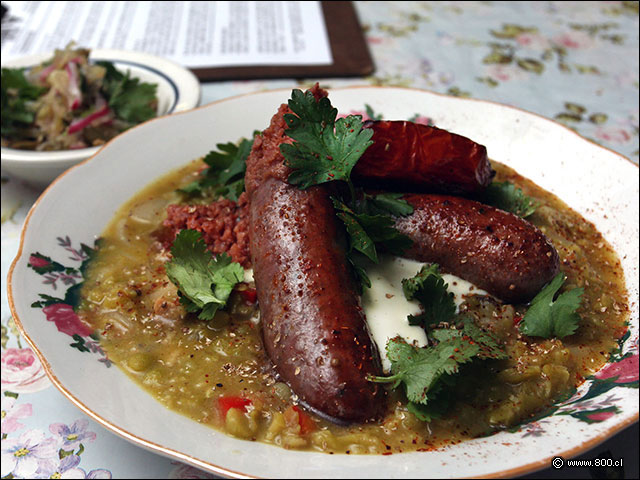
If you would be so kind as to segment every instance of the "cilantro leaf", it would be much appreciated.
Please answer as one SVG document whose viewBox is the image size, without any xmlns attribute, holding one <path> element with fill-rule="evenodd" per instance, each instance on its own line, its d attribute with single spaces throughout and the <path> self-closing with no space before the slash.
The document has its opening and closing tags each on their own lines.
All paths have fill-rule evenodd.
<svg viewBox="0 0 640 480">
<path fill-rule="evenodd" d="M 29 82 L 25 76 L 23 69 L 1 68 L 1 136 L 10 137 L 17 133 L 17 130 L 23 129 L 28 127 L 34 122 L 35 116 L 35 111 L 29 107 L 29 103 L 39 98 L 46 90 L 46 88 L 35 85 Z"/>
<path fill-rule="evenodd" d="M 103 61 L 95 62 L 106 69 L 106 73 L 103 82 L 103 91 L 107 97 L 108 103 L 115 113 L 117 117 L 127 122 L 134 124 L 140 123 L 150 119 L 156 116 L 155 104 L 157 103 L 157 99 L 156 95 L 157 85 L 148 83 L 142 82 L 137 78 L 131 78 L 129 71 L 125 74 L 116 69 L 111 62 Z"/>
<path fill-rule="evenodd" d="M 383 120 L 384 116 L 382 113 L 376 113 L 373 109 L 369 104 L 365 104 L 365 111 L 367 116 L 372 120 Z"/>
<path fill-rule="evenodd" d="M 351 115 L 336 121 L 337 111 L 326 97 L 317 100 L 310 91 L 293 90 L 292 97 L 287 104 L 294 113 L 283 116 L 288 126 L 286 134 L 296 141 L 291 144 L 280 144 L 280 150 L 285 159 L 285 164 L 293 170 L 288 179 L 289 183 L 305 189 L 311 186 L 337 180 L 343 180 L 349 183 L 351 171 L 362 154 L 371 144 L 372 130 L 362 128 L 363 122 L 360 116 Z"/>
<path fill-rule="evenodd" d="M 386 349 L 388 358 L 391 362 L 391 375 L 386 377 L 368 377 L 369 381 L 380 383 L 391 383 L 394 389 L 403 385 L 409 403 L 408 408 L 419 418 L 425 421 L 429 421 L 445 409 L 450 388 L 454 384 L 461 365 L 468 363 L 475 359 L 502 359 L 507 357 L 492 334 L 479 328 L 468 318 L 462 318 L 462 329 L 448 328 L 435 329 L 432 333 L 436 345 L 419 348 L 409 344 L 399 336 L 388 341 Z"/>
<path fill-rule="evenodd" d="M 479 349 L 476 357 L 480 359 L 506 359 L 508 356 L 502 349 L 496 337 L 491 333 L 478 327 L 470 318 L 466 317 L 463 320 L 463 324 L 462 335 L 470 338 L 478 345 Z"/>
<path fill-rule="evenodd" d="M 357 213 L 337 198 L 332 197 L 334 207 L 337 211 L 337 216 L 343 221 L 349 235 L 350 249 L 359 251 L 376 263 L 378 263 L 376 244 L 382 246 L 391 253 L 400 254 L 412 245 L 412 241 L 393 227 L 394 221 L 391 217 L 382 215 L 372 215 L 365 213 Z"/>
<path fill-rule="evenodd" d="M 176 237 L 171 249 L 172 259 L 165 265 L 167 276 L 179 289 L 181 301 L 188 312 L 199 312 L 198 318 L 209 320 L 213 318 L 217 310 L 224 307 L 234 286 L 243 280 L 244 271 L 241 265 L 232 261 L 228 254 L 222 254 L 215 257 L 209 252 L 199 232 L 195 230 L 182 230 Z"/>
<path fill-rule="evenodd" d="M 422 326 L 426 330 L 436 325 L 441 322 L 447 322 L 453 317 L 456 311 L 453 293 L 447 291 L 447 285 L 442 277 L 439 273 L 439 268 L 437 264 L 424 265 L 415 277 L 402 280 L 403 291 L 407 300 L 411 300 L 415 299 L 420 302 L 424 310 L 422 314 L 415 316 L 409 314 L 409 324 Z"/>
<path fill-rule="evenodd" d="M 495 207 L 515 214 L 523 218 L 525 218 L 533 214 L 539 205 L 539 203 L 524 194 L 521 189 L 516 187 L 511 182 L 493 182 L 486 189 L 484 195 L 485 202 Z"/>
<path fill-rule="evenodd" d="M 358 282 L 359 287 L 358 294 L 362 295 L 364 288 L 371 288 L 371 282 L 367 274 L 365 269 L 356 262 L 352 253 L 347 255 L 347 259 L 352 267 L 352 270 Z"/>
<path fill-rule="evenodd" d="M 386 349 L 387 355 L 391 363 L 391 377 L 370 377 L 370 380 L 380 383 L 393 383 L 392 387 L 397 388 L 400 384 L 404 385 L 407 398 L 410 402 L 426 405 L 430 399 L 429 392 L 443 375 L 451 375 L 457 373 L 460 364 L 470 361 L 479 349 L 477 345 L 459 336 L 453 336 L 432 347 L 424 348 L 419 348 L 409 344 L 399 336 L 388 341 Z"/>
<path fill-rule="evenodd" d="M 393 216 L 407 215 L 413 212 L 413 208 L 398 194 L 383 194 L 372 196 L 355 190 L 350 177 L 352 169 L 363 153 L 371 145 L 372 129 L 363 129 L 362 117 L 352 115 L 336 120 L 337 111 L 326 97 L 317 99 L 311 91 L 293 90 L 288 105 L 293 113 L 283 115 L 287 126 L 285 133 L 295 141 L 291 144 L 285 143 L 279 145 L 285 165 L 292 169 L 287 181 L 303 190 L 311 186 L 338 180 L 346 182 L 351 195 L 351 202 L 332 197 L 336 214 L 344 223 L 349 239 L 348 257 L 356 275 L 363 287 L 370 287 L 371 283 L 364 270 L 355 263 L 354 256 L 358 251 L 374 262 L 378 263 L 377 246 L 381 247 L 393 254 L 402 254 L 413 242 L 395 229 Z M 368 113 L 373 114 L 369 106 Z"/>
<path fill-rule="evenodd" d="M 363 197 L 365 201 L 358 203 L 358 208 L 363 212 L 373 215 L 407 216 L 413 213 L 414 209 L 406 200 L 402 199 L 403 194 L 399 193 L 384 193 L 372 196 L 367 194 Z"/>
<path fill-rule="evenodd" d="M 535 296 L 520 325 L 521 332 L 526 335 L 548 338 L 553 337 L 561 338 L 573 334 L 577 330 L 580 320 L 580 316 L 576 311 L 580 305 L 581 298 L 584 288 L 576 288 L 555 296 L 567 278 L 563 273 L 559 273 L 556 277 Z"/>
<path fill-rule="evenodd" d="M 448 411 L 454 401 L 446 391 L 441 393 L 442 388 L 435 390 L 430 393 L 430 399 L 427 405 L 413 402 L 408 402 L 407 407 L 408 411 L 410 412 L 420 420 L 428 423 L 434 419 L 440 418 Z M 444 375 L 441 378 L 437 385 L 438 386 L 448 383 L 445 379 L 449 378 L 453 379 L 457 377 Z"/>
<path fill-rule="evenodd" d="M 191 195 L 202 195 L 208 190 L 212 191 L 213 195 L 224 197 L 236 202 L 239 196 L 244 190 L 244 177 L 246 169 L 246 161 L 253 145 L 253 140 L 242 138 L 237 145 L 230 142 L 223 144 L 217 144 L 218 151 L 211 151 L 202 159 L 209 167 L 200 173 L 200 178 L 179 190 L 183 193 Z"/>
</svg>

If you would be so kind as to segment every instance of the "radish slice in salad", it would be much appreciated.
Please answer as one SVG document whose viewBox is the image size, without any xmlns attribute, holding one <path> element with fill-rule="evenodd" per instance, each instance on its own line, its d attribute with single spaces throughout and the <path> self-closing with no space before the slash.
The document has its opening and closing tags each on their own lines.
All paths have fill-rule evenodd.
<svg viewBox="0 0 640 480">
<path fill-rule="evenodd" d="M 66 64 L 65 69 L 69 78 L 68 99 L 69 108 L 72 110 L 75 110 L 79 108 L 82 102 L 82 94 L 80 88 L 79 82 L 78 67 L 75 61 L 73 61 L 77 59 L 73 59 Z"/>
</svg>

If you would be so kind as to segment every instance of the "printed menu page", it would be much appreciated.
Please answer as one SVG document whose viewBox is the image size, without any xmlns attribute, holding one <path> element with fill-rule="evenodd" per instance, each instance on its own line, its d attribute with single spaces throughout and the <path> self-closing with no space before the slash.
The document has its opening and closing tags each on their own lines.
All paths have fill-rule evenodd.
<svg viewBox="0 0 640 480">
<path fill-rule="evenodd" d="M 296 66 L 332 64 L 333 60 L 321 3 L 316 1 L 147 1 L 9 1 L 2 4 L 9 9 L 2 19 L 2 44 L 1 49 L 3 62 L 24 55 L 48 52 L 64 47 L 71 41 L 82 47 L 133 50 L 161 56 L 191 69 L 225 67 L 287 65 Z"/>
</svg>

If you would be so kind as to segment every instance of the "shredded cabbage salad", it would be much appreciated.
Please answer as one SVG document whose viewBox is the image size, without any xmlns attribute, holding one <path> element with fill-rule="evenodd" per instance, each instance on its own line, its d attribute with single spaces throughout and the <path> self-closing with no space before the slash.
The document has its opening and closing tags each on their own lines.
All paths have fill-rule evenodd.
<svg viewBox="0 0 640 480">
<path fill-rule="evenodd" d="M 158 101 L 156 94 L 157 85 L 143 82 L 117 70 L 111 62 L 98 61 L 94 63 L 89 61 L 90 50 L 77 47 L 72 43 L 62 50 L 56 50 L 53 58 L 33 68 L 27 69 L 2 68 L 1 91 L 2 118 L 1 125 L 2 146 L 19 149 L 45 151 L 77 149 L 100 145 L 132 126 L 155 117 Z"/>
</svg>

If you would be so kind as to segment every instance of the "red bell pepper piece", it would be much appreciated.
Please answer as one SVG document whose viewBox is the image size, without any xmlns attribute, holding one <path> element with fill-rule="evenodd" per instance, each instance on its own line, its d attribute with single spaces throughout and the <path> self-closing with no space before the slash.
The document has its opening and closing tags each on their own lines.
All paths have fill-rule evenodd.
<svg viewBox="0 0 640 480">
<path fill-rule="evenodd" d="M 228 410 L 232 408 L 236 408 L 241 410 L 244 412 L 248 411 L 246 407 L 252 404 L 251 400 L 247 398 L 238 396 L 220 396 L 218 399 L 218 404 L 223 416 L 226 416 Z"/>
<path fill-rule="evenodd" d="M 302 410 L 297 406 L 293 405 L 292 409 L 298 413 L 298 420 L 300 427 L 300 433 L 303 435 L 315 431 L 317 427 L 314 421 Z"/>
<path fill-rule="evenodd" d="M 239 292 L 243 299 L 244 299 L 246 303 L 252 304 L 256 303 L 257 299 L 257 293 L 256 289 L 248 288 L 243 290 L 239 290 Z"/>
</svg>

